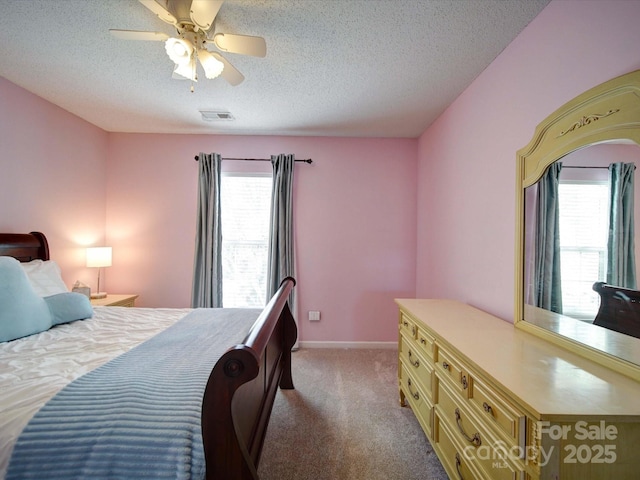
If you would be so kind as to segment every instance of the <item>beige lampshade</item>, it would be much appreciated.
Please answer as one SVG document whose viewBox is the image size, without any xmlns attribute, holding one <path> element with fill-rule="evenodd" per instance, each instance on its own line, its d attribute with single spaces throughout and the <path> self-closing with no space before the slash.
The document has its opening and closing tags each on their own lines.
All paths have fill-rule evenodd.
<svg viewBox="0 0 640 480">
<path fill-rule="evenodd" d="M 107 297 L 107 293 L 100 291 L 100 268 L 105 267 L 110 267 L 112 264 L 112 247 L 91 247 L 86 249 L 86 266 L 98 268 L 97 287 L 97 291 L 91 294 L 91 299 L 103 298 Z"/>
<path fill-rule="evenodd" d="M 112 264 L 112 247 L 91 247 L 86 249 L 86 267 L 110 267 Z"/>
</svg>

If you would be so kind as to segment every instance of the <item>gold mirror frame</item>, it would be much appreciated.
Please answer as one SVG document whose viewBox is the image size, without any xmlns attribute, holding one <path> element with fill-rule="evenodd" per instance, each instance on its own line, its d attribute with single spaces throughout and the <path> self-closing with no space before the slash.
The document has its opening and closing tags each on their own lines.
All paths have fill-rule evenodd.
<svg viewBox="0 0 640 480">
<path fill-rule="evenodd" d="M 640 340 L 625 335 L 617 336 L 613 346 L 606 349 L 595 348 L 576 338 L 562 335 L 556 327 L 545 328 L 525 320 L 524 283 L 525 239 L 525 189 L 538 181 L 549 165 L 570 153 L 588 146 L 603 143 L 634 143 L 640 145 L 640 69 L 608 81 L 583 93 L 551 114 L 538 125 L 530 142 L 517 152 L 516 181 L 517 192 L 516 209 L 515 308 L 515 326 L 635 379 L 640 381 L 640 365 L 621 355 L 617 351 L 640 351 Z"/>
</svg>

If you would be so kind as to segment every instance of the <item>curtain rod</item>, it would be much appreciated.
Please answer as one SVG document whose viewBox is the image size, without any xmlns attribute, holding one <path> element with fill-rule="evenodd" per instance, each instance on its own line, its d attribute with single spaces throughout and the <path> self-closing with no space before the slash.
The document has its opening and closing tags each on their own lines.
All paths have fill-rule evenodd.
<svg viewBox="0 0 640 480">
<path fill-rule="evenodd" d="M 607 166 L 564 166 L 561 168 L 565 168 L 584 169 L 609 169 L 609 167 Z M 634 171 L 636 167 L 634 164 Z"/>
<path fill-rule="evenodd" d="M 226 160 L 247 161 L 267 161 L 271 162 L 271 159 L 265 159 L 245 158 L 222 158 L 222 160 Z M 295 162 L 303 162 L 308 164 L 312 164 L 312 159 L 295 159 Z M 197 161 L 199 160 L 199 156 L 197 154 L 194 158 L 196 162 Z"/>
<path fill-rule="evenodd" d="M 606 166 L 564 166 L 563 164 L 562 168 L 566 168 L 583 169 L 607 169 L 610 167 Z"/>
</svg>

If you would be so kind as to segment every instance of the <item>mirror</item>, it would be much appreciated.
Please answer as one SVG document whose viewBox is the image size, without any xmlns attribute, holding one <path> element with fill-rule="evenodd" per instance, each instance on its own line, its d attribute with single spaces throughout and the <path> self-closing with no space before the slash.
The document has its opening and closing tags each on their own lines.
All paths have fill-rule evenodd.
<svg viewBox="0 0 640 480">
<path fill-rule="evenodd" d="M 593 312 L 600 300 L 595 291 L 585 297 L 586 306 L 584 312 L 572 304 L 565 309 L 552 307 L 547 303 L 534 299 L 535 283 L 532 279 L 532 267 L 534 246 L 533 233 L 536 224 L 535 201 L 540 180 L 549 167 L 562 161 L 561 180 L 599 180 L 608 181 L 610 163 L 619 162 L 640 164 L 640 70 L 611 80 L 580 95 L 557 110 L 538 125 L 531 142 L 517 153 L 517 205 L 515 326 L 542 337 L 608 367 L 640 380 L 640 339 L 593 324 Z M 635 193 L 638 204 L 635 208 L 637 231 L 640 227 L 640 193 Z M 636 179 L 635 187 L 640 190 L 640 179 Z M 603 278 L 594 278 L 594 283 Z M 635 275 L 640 283 L 640 275 Z M 637 264 L 640 258 L 636 253 Z"/>
</svg>

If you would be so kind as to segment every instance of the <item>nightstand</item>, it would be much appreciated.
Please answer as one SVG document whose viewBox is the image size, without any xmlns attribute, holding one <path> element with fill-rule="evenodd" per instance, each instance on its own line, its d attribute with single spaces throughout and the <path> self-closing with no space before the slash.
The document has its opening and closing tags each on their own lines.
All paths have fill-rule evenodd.
<svg viewBox="0 0 640 480">
<path fill-rule="evenodd" d="M 138 295 L 122 294 L 108 294 L 107 297 L 99 299 L 91 299 L 91 306 L 113 306 L 134 307 L 135 300 L 137 299 Z"/>
</svg>

